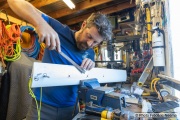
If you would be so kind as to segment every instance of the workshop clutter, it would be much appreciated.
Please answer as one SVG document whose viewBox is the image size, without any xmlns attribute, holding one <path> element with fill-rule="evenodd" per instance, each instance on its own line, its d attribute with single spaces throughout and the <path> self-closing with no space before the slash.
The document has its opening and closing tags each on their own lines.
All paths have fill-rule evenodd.
<svg viewBox="0 0 180 120">
<path fill-rule="evenodd" d="M 179 112 L 174 113 L 174 109 L 179 107 L 179 99 L 175 97 L 172 97 L 172 88 L 179 90 L 179 80 L 168 80 L 166 75 L 165 77 L 159 76 L 162 74 L 167 74 L 166 57 L 169 57 L 166 49 L 169 44 L 165 33 L 168 28 L 166 18 L 167 7 L 165 3 L 169 1 L 159 0 L 136 0 L 136 7 L 134 10 L 134 21 L 130 22 L 126 22 L 118 20 L 116 21 L 117 25 L 114 31 L 114 38 L 110 41 L 104 43 L 97 48 L 94 48 L 96 55 L 96 62 L 98 67 L 105 67 L 113 69 L 126 69 L 128 77 L 126 83 L 132 84 L 130 92 L 123 91 L 123 88 L 120 88 L 120 93 L 119 98 L 122 97 L 122 93 L 126 93 L 124 97 L 125 97 L 126 107 L 129 105 L 136 104 L 137 106 L 141 106 L 140 112 L 145 113 L 148 115 L 152 113 L 155 115 L 159 115 L 162 113 L 172 114 L 173 116 L 168 116 L 170 118 L 175 118 Z M 104 107 L 111 106 L 114 110 L 115 108 L 113 104 L 119 105 L 117 104 L 114 96 L 112 104 L 108 97 L 106 101 L 110 104 L 103 104 L 103 99 L 106 97 L 101 97 L 102 99 L 95 101 L 91 100 L 90 95 L 99 97 L 103 95 L 95 91 L 96 89 L 88 91 L 90 89 L 84 89 L 90 93 L 85 93 L 86 97 L 85 102 L 81 102 L 87 104 L 80 107 L 90 114 L 97 108 L 92 105 L 100 106 L 99 110 L 102 106 Z M 107 110 L 102 112 L 102 109 L 100 113 L 105 113 L 100 117 L 107 116 L 108 112 L 111 116 L 110 119 L 112 119 L 113 114 Z M 122 63 L 122 67 L 113 67 L 117 63 Z M 126 16 L 122 16 L 126 20 L 128 20 L 128 13 Z M 159 116 L 158 120 L 161 117 L 167 118 L 167 116 L 163 116 Z M 114 18 L 121 14 L 117 13 Z M 132 111 L 137 115 L 138 112 Z M 137 120 L 141 117 L 136 116 Z M 127 108 L 119 109 L 121 111 Z M 97 101 L 102 101 L 100 102 L 97 105 Z M 84 95 L 80 95 L 81 98 Z M 122 111 L 120 117 L 123 113 Z M 112 65 L 109 67 L 108 65 Z"/>
<path fill-rule="evenodd" d="M 99 116 L 102 118 L 111 120 L 111 119 L 115 120 L 120 119 L 120 118 L 122 115 L 123 108 L 127 107 L 126 106 L 125 98 L 121 93 L 115 92 L 113 87 L 104 87 L 100 86 L 100 84 L 97 79 L 90 79 L 86 80 L 81 80 L 80 83 L 80 87 L 78 91 L 78 96 L 81 104 L 82 103 L 86 105 L 81 105 L 81 109 L 82 107 L 84 109 L 86 114 L 94 115 Z"/>
<path fill-rule="evenodd" d="M 0 9 L 0 13 L 3 11 L 6 13 L 7 20 L 1 19 L 0 20 L 0 65 L 0 73 L 4 73 L 6 67 L 7 62 L 12 62 L 18 60 L 21 56 L 21 52 L 25 53 L 28 57 L 31 57 L 36 59 L 37 60 L 42 60 L 42 59 L 44 52 L 45 47 L 45 43 L 39 43 L 38 40 L 39 39 L 38 35 L 33 27 L 28 25 L 24 26 L 16 24 L 10 24 L 8 16 L 5 10 L 1 10 Z"/>
<path fill-rule="evenodd" d="M 164 6 L 165 2 L 161 0 L 143 0 L 145 1 L 136 0 L 135 16 L 135 26 L 134 35 L 138 35 L 139 34 L 141 35 L 139 43 L 133 44 L 132 48 L 133 48 L 132 56 L 130 59 L 130 64 L 131 70 L 130 77 L 132 82 L 137 81 L 143 79 L 146 81 L 146 79 L 150 80 L 154 77 L 160 72 L 164 70 L 164 67 L 166 67 L 165 62 L 165 45 L 164 32 L 166 21 L 165 10 Z M 150 64 L 151 56 L 152 58 L 152 64 Z M 136 49 L 138 45 L 139 50 L 136 50 Z M 132 41 L 136 41 L 138 40 L 134 40 Z M 155 76 L 151 75 L 155 74 Z"/>
<path fill-rule="evenodd" d="M 21 47 L 20 44 L 20 36 L 21 32 L 19 26 L 16 24 L 11 24 L 5 25 L 5 21 L 1 20 L 0 21 L 0 61 L 2 62 L 2 66 L 5 67 L 6 67 L 5 61 L 14 61 L 20 58 Z"/>
</svg>

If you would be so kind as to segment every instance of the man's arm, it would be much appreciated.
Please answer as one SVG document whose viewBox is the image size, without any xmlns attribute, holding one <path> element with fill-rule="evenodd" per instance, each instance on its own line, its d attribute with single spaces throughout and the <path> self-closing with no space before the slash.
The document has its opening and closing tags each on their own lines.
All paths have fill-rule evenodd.
<svg viewBox="0 0 180 120">
<path fill-rule="evenodd" d="M 50 49 L 51 50 L 56 49 L 59 53 L 60 51 L 60 41 L 58 35 L 54 30 L 41 16 L 42 13 L 38 10 L 32 5 L 28 2 L 24 0 L 7 0 L 8 3 L 10 7 L 18 16 L 32 24 L 36 29 L 37 32 L 39 36 L 39 42 L 44 42 L 46 43 L 46 47 Z M 24 8 L 26 9 L 21 9 Z"/>
</svg>

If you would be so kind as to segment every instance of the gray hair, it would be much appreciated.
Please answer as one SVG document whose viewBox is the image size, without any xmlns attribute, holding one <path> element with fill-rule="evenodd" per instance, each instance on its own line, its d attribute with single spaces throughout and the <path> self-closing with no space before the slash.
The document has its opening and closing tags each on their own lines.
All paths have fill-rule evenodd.
<svg viewBox="0 0 180 120">
<path fill-rule="evenodd" d="M 99 33 L 103 38 L 105 40 L 111 40 L 112 34 L 112 27 L 111 23 L 107 17 L 107 16 L 99 12 L 97 13 L 92 13 L 90 17 L 88 17 L 86 21 L 87 23 L 86 22 L 87 27 L 97 26 L 96 27 Z"/>
</svg>

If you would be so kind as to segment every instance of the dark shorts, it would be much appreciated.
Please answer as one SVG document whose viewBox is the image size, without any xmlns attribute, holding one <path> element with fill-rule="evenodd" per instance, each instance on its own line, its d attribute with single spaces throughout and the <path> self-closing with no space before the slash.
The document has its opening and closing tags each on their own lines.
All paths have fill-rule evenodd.
<svg viewBox="0 0 180 120">
<path fill-rule="evenodd" d="M 73 118 L 78 112 L 79 106 L 78 108 L 77 106 L 74 114 L 73 116 L 74 109 L 75 107 L 73 106 L 69 107 L 61 108 L 54 107 L 43 103 L 41 103 L 41 107 L 40 120 L 72 120 Z M 28 112 L 26 116 L 26 120 L 38 120 L 38 116 L 37 111 L 35 100 L 33 98 L 32 103 L 29 108 Z M 39 106 L 39 101 L 38 104 Z"/>
</svg>

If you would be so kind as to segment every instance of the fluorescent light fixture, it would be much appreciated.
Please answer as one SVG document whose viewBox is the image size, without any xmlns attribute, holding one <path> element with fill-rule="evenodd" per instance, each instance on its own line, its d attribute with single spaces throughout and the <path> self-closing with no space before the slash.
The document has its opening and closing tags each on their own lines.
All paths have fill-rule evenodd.
<svg viewBox="0 0 180 120">
<path fill-rule="evenodd" d="M 74 9 L 75 7 L 74 3 L 70 0 L 63 0 L 63 1 L 70 9 Z"/>
</svg>

